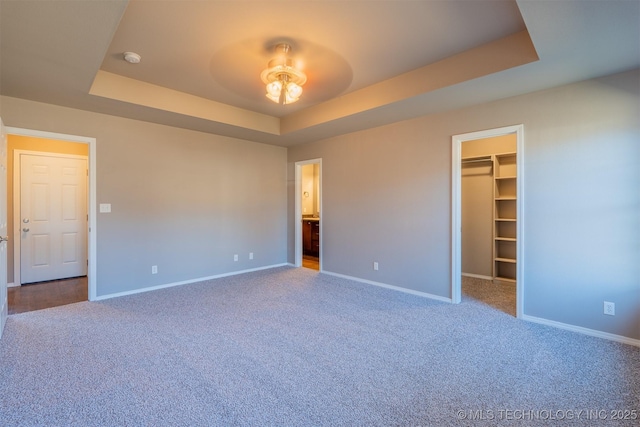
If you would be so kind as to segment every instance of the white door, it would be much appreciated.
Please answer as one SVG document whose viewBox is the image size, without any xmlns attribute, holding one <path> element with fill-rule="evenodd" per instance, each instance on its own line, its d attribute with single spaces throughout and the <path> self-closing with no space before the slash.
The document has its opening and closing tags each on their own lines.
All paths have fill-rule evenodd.
<svg viewBox="0 0 640 427">
<path fill-rule="evenodd" d="M 72 277 L 85 276 L 87 272 L 87 157 L 63 157 L 43 153 L 42 155 L 20 154 L 20 214 L 19 223 L 21 239 L 20 262 L 21 283 L 31 283 Z"/>
<path fill-rule="evenodd" d="M 7 241 L 8 239 L 7 226 L 7 138 L 4 126 L 0 117 L 0 336 L 1 338 L 8 314 L 7 276 Z"/>
</svg>

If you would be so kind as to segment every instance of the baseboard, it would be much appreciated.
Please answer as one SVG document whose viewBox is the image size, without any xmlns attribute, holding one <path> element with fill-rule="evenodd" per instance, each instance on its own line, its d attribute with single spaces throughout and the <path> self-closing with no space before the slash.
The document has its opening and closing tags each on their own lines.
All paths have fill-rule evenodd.
<svg viewBox="0 0 640 427">
<path fill-rule="evenodd" d="M 192 279 L 183 281 L 164 284 L 134 290 L 98 296 L 91 301 L 97 301 L 130 295 L 168 288 L 215 279 L 248 273 L 257 271 L 270 269 L 289 265 L 286 263 L 282 263 L 278 264 L 249 269 L 224 273 L 217 275 L 210 276 Z"/>
<path fill-rule="evenodd" d="M 468 273 L 461 273 L 461 275 L 465 277 L 476 278 L 485 280 L 489 280 L 489 281 L 493 280 L 493 277 L 491 276 L 480 275 Z"/>
<path fill-rule="evenodd" d="M 327 271 L 323 270 L 321 273 L 345 279 L 389 289 L 418 296 L 436 300 L 443 302 L 452 303 L 452 299 L 431 294 L 400 287 L 379 282 L 372 281 L 365 279 L 341 274 Z"/>
<path fill-rule="evenodd" d="M 579 333 L 622 343 L 638 347 L 640 347 L 640 340 L 627 337 L 591 329 L 559 322 L 533 316 L 525 315 L 520 318 L 523 320 L 544 325 Z"/>
<path fill-rule="evenodd" d="M 8 282 L 7 287 L 19 287 L 20 285 L 21 284 L 16 284 L 12 282 L 13 283 L 9 283 Z"/>
</svg>

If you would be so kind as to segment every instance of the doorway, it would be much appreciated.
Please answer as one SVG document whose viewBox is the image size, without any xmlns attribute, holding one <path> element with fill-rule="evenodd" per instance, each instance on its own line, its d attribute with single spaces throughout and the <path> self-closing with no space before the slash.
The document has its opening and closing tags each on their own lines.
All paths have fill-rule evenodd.
<svg viewBox="0 0 640 427">
<path fill-rule="evenodd" d="M 523 208 L 524 204 L 523 181 L 523 125 L 507 127 L 452 136 L 452 302 L 457 303 L 461 302 L 463 285 L 479 298 L 495 298 L 495 308 L 515 314 L 519 319 L 523 314 L 524 299 L 523 266 Z M 474 192 L 471 199 L 477 196 L 477 190 L 482 188 L 489 189 L 488 198 L 481 203 L 489 203 L 484 209 L 489 215 L 489 223 L 483 223 L 484 229 L 471 236 L 465 236 L 468 247 L 475 240 L 480 240 L 479 246 L 470 249 L 465 246 L 465 253 L 480 254 L 481 266 L 475 266 L 463 258 L 463 173 L 472 175 L 473 181 L 465 182 L 465 186 L 472 185 Z M 464 225 L 467 230 L 475 219 L 474 214 L 466 214 Z M 467 270 L 477 269 L 477 273 L 463 270 L 463 264 Z M 515 307 L 507 307 L 515 300 Z M 498 145 L 490 146 L 498 141 Z M 466 203 L 470 200 L 467 196 Z"/>
<path fill-rule="evenodd" d="M 9 239 L 8 235 L 7 218 L 8 199 L 7 190 L 7 137 L 4 124 L 0 116 L 0 270 L 5 270 L 0 275 L 0 338 L 2 337 L 8 314 L 7 268 L 8 266 L 7 250 Z"/>
<path fill-rule="evenodd" d="M 306 161 L 296 162 L 295 167 L 295 266 L 322 271 L 322 254 L 323 250 L 322 239 L 322 219 L 321 214 L 322 210 L 321 159 L 315 159 Z"/>
<path fill-rule="evenodd" d="M 24 236 L 32 232 L 32 218 L 23 217 L 20 207 L 21 201 L 21 154 L 42 154 L 46 152 L 46 157 L 54 157 L 71 158 L 71 163 L 83 162 L 84 187 L 76 188 L 66 182 L 62 183 L 62 191 L 66 198 L 70 198 L 74 201 L 66 204 L 66 218 L 75 216 L 82 232 L 81 236 L 76 236 L 73 232 L 66 230 L 61 236 L 64 250 L 59 250 L 58 257 L 64 271 L 60 277 L 79 274 L 85 277 L 80 283 L 84 284 L 86 299 L 93 301 L 96 297 L 96 224 L 95 201 L 96 187 L 95 168 L 96 140 L 93 138 L 16 128 L 7 128 L 10 144 L 10 154 L 13 158 L 13 183 L 10 187 L 8 201 L 13 207 L 10 211 L 13 242 L 12 248 L 13 268 L 9 275 L 12 286 L 18 287 L 31 279 L 23 277 L 22 266 L 23 251 L 22 244 Z M 74 209 L 74 203 L 84 203 L 85 208 L 81 217 Z M 76 165 L 61 165 L 64 174 L 70 174 Z M 35 281 L 56 279 L 55 274 L 51 276 L 35 276 Z M 42 200 L 41 194 L 37 194 L 36 200 Z M 72 193 L 83 197 L 71 197 Z M 69 156 L 69 151 L 78 150 Z M 43 186 L 36 185 L 41 192 Z M 40 251 L 40 257 L 47 253 Z M 72 275 L 69 269 L 73 269 Z"/>
</svg>

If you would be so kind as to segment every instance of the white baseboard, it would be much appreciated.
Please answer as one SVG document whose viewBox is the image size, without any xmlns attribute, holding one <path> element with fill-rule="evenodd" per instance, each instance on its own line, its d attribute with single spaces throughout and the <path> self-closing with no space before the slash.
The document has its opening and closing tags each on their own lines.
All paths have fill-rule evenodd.
<svg viewBox="0 0 640 427">
<path fill-rule="evenodd" d="M 8 282 L 7 287 L 19 287 L 20 285 L 21 284 L 16 284 L 12 282 L 13 283 L 9 283 Z"/>
<path fill-rule="evenodd" d="M 461 275 L 466 277 L 475 278 L 486 280 L 490 280 L 489 281 L 493 280 L 493 277 L 491 276 L 480 275 L 468 273 L 461 273 Z"/>
<path fill-rule="evenodd" d="M 323 270 L 321 273 L 354 281 L 367 284 L 385 288 L 418 296 L 436 300 L 449 303 L 452 303 L 452 299 L 431 294 L 400 287 L 383 283 L 372 281 L 365 279 L 360 278 L 327 271 Z"/>
<path fill-rule="evenodd" d="M 601 338 L 626 344 L 638 347 L 640 347 L 640 340 L 627 337 L 591 329 L 559 322 L 533 316 L 525 315 L 520 318 L 523 320 L 531 322 L 554 327 L 595 337 Z"/>
<path fill-rule="evenodd" d="M 91 301 L 99 301 L 124 296 L 147 292 L 166 288 L 178 286 L 210 280 L 220 278 L 242 274 L 257 271 L 270 269 L 289 265 L 286 262 L 281 264 L 278 264 L 243 270 L 224 273 L 217 275 L 210 276 L 192 279 L 183 281 L 164 284 L 133 290 L 99 296 Z"/>
</svg>

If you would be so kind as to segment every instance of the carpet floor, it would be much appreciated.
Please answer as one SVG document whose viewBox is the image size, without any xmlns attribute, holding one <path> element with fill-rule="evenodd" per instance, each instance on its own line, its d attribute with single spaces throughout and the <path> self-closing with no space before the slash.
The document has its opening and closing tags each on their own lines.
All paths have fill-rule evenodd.
<svg viewBox="0 0 640 427">
<path fill-rule="evenodd" d="M 9 316 L 0 348 L 0 426 L 535 426 L 639 426 L 640 408 L 640 352 L 638 348 L 523 321 L 469 297 L 453 305 L 322 274 L 309 269 L 284 267 L 97 302 L 85 302 Z"/>
<path fill-rule="evenodd" d="M 491 280 L 463 276 L 461 282 L 463 296 L 470 300 L 475 300 L 476 302 L 485 304 L 495 309 L 503 312 L 509 314 L 514 317 L 516 316 L 516 287 L 515 283 L 511 283 L 503 282 L 495 283 Z"/>
</svg>

